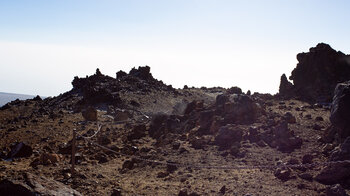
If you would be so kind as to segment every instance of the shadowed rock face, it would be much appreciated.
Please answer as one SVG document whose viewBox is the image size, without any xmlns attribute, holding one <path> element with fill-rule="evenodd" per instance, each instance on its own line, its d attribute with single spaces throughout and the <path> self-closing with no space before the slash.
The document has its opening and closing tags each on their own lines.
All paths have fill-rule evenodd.
<svg viewBox="0 0 350 196">
<path fill-rule="evenodd" d="M 335 94 L 333 100 L 332 104 L 330 120 L 332 124 L 332 128 L 335 129 L 339 136 L 341 140 L 343 140 L 349 136 L 350 136 L 350 81 L 349 81 L 345 83 L 339 83 L 336 88 L 334 94 Z"/>
<path fill-rule="evenodd" d="M 337 84 L 338 83 L 350 80 L 350 64 L 349 62 L 350 56 L 342 53 L 331 48 L 328 44 L 320 43 L 316 47 L 310 48 L 309 52 L 305 53 L 299 53 L 297 56 L 298 63 L 296 68 L 292 72 L 289 78 L 294 84 L 291 88 L 283 76 L 281 78 L 280 95 L 287 95 L 291 92 L 298 97 L 309 102 L 331 102 L 333 95 L 334 89 Z"/>
<path fill-rule="evenodd" d="M 291 82 L 289 82 L 285 74 L 284 73 L 281 77 L 279 89 L 279 92 L 282 96 L 284 98 L 289 99 L 287 98 L 292 98 L 294 96 L 294 92 L 293 85 Z"/>
</svg>

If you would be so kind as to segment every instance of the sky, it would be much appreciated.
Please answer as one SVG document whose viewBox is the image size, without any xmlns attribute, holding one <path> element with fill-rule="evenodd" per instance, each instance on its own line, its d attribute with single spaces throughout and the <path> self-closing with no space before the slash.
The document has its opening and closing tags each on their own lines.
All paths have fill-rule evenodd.
<svg viewBox="0 0 350 196">
<path fill-rule="evenodd" d="M 350 54 L 350 11 L 350 1 L 344 0 L 190 0 L 40 0 L 31 1 L 0 0 L 0 92 L 4 92 L 48 96 L 54 96 L 72 89 L 71 82 L 75 76 L 83 77 L 94 74 L 97 67 L 104 74 L 114 77 L 119 70 L 129 71 L 133 67 L 148 65 L 154 77 L 177 88 L 181 88 L 185 85 L 199 87 L 211 87 L 218 86 L 227 87 L 238 86 L 246 91 L 275 94 L 278 90 L 280 77 L 284 72 L 288 77 L 297 63 L 296 54 L 307 51 L 321 42 L 330 44 L 334 49 Z"/>
</svg>

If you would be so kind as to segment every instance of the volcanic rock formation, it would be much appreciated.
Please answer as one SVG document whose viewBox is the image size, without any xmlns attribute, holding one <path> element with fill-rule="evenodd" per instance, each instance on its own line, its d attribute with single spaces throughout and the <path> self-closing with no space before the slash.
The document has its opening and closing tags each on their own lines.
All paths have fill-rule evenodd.
<svg viewBox="0 0 350 196">
<path fill-rule="evenodd" d="M 290 98 L 292 94 L 305 101 L 322 103 L 327 102 L 331 102 L 333 95 L 334 89 L 338 83 L 350 80 L 350 55 L 346 55 L 339 51 L 333 49 L 327 44 L 321 43 L 314 47 L 310 48 L 309 52 L 305 53 L 299 53 L 297 56 L 298 63 L 296 68 L 293 70 L 289 79 L 293 81 L 294 85 L 291 85 L 282 74 L 279 94 L 283 97 Z"/>
</svg>

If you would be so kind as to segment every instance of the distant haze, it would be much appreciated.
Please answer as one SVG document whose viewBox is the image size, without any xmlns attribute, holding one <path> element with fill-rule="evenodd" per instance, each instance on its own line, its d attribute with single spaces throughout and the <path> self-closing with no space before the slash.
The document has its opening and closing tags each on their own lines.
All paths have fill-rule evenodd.
<svg viewBox="0 0 350 196">
<path fill-rule="evenodd" d="M 9 102 L 13 101 L 17 99 L 24 100 L 33 98 L 35 96 L 29 95 L 18 94 L 8 93 L 0 92 L 0 107 L 4 105 Z"/>
<path fill-rule="evenodd" d="M 345 22 L 350 20 L 350 1 L 342 0 L 329 1 L 323 0 L 295 0 L 291 1 L 275 0 L 178 0 L 174 1 L 154 0 L 145 1 L 141 0 L 120 1 L 60 0 L 48 1 L 44 0 L 28 1 L 0 1 L 0 91 L 35 95 L 52 96 L 69 91 L 74 76 L 84 77 L 93 74 L 98 67 L 105 74 L 115 77 L 116 72 L 120 70 L 128 71 L 133 67 L 148 65 L 154 77 L 179 89 L 185 85 L 198 87 L 205 86 L 209 87 L 218 86 L 226 87 L 239 86 L 245 91 L 268 93 L 274 93 L 278 91 L 280 77 L 284 72 L 288 77 L 297 63 L 296 57 L 297 53 L 304 52 L 322 42 L 330 44 L 334 49 L 348 54 L 350 50 L 350 26 Z"/>
</svg>

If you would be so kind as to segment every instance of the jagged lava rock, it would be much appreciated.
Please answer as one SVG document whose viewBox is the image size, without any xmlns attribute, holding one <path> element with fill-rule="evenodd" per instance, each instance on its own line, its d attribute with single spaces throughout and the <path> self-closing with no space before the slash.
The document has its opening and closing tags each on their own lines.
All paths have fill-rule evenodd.
<svg viewBox="0 0 350 196">
<path fill-rule="evenodd" d="M 350 184 L 350 162 L 339 162 L 332 164 L 324 168 L 315 178 L 318 182 L 325 184 L 338 184 L 336 183 L 346 184 L 348 187 Z M 330 157 L 330 161 L 339 161 L 350 160 L 350 137 L 348 137 L 344 142 L 338 149 L 334 150 Z"/>
<path fill-rule="evenodd" d="M 331 102 L 333 95 L 334 88 L 336 87 L 337 83 L 350 80 L 350 65 L 349 60 L 350 56 L 331 48 L 328 44 L 321 43 L 314 47 L 310 48 L 309 52 L 305 53 L 299 53 L 296 58 L 299 62 L 289 78 L 294 84 L 292 90 L 295 95 L 304 100 L 312 102 Z M 285 96 L 290 95 L 291 87 L 285 77 L 281 76 L 280 95 Z"/>
<path fill-rule="evenodd" d="M 350 136 L 345 139 L 345 141 L 341 144 L 340 148 L 335 149 L 332 153 L 330 157 L 330 160 L 335 161 L 337 161 L 350 160 Z"/>
<path fill-rule="evenodd" d="M 285 152 L 290 152 L 297 148 L 300 148 L 302 144 L 302 139 L 299 137 L 294 135 L 292 131 L 290 131 L 288 127 L 288 123 L 285 121 L 284 121 L 279 124 L 273 129 L 275 145 L 276 144 L 278 148 L 278 150 Z"/>
<path fill-rule="evenodd" d="M 282 97 L 283 98 L 288 99 L 293 97 L 294 96 L 294 92 L 293 85 L 291 82 L 289 82 L 285 74 L 284 73 L 281 77 L 280 81 L 279 92 L 279 93 Z"/>
<path fill-rule="evenodd" d="M 338 134 L 338 135 L 342 141 L 343 140 L 349 136 L 350 136 L 350 81 L 349 81 L 345 83 L 339 83 L 336 87 L 334 94 L 335 94 L 333 100 L 331 110 L 330 120 L 332 124 L 332 126 Z"/>
<path fill-rule="evenodd" d="M 230 148 L 234 143 L 238 143 L 241 142 L 243 133 L 243 129 L 240 126 L 234 125 L 229 124 L 229 125 L 224 126 L 219 129 L 218 134 L 215 138 L 215 144 L 219 146 L 222 150 Z"/>
<path fill-rule="evenodd" d="M 249 96 L 241 94 L 221 94 L 223 95 L 218 95 L 216 98 L 216 110 L 219 114 L 223 114 L 224 119 L 226 123 L 243 124 L 249 124 L 254 122 L 262 112 L 262 109 L 258 103 L 257 103 Z"/>
<path fill-rule="evenodd" d="M 72 80 L 73 90 L 80 92 L 83 96 L 83 100 L 82 98 L 81 104 L 90 105 L 94 105 L 104 103 L 114 105 L 118 105 L 121 101 L 118 92 L 120 90 L 120 86 L 117 81 L 117 80 L 111 77 L 103 75 L 97 68 L 95 75 L 89 76 L 83 78 L 75 77 L 73 81 Z"/>
</svg>

